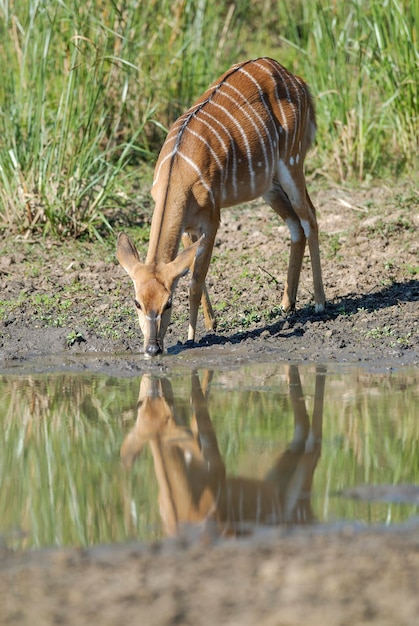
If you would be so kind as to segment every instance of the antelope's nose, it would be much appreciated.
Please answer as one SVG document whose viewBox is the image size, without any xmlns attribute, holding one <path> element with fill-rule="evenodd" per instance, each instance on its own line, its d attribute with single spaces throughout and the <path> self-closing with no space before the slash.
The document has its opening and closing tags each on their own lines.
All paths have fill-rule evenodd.
<svg viewBox="0 0 419 626">
<path fill-rule="evenodd" d="M 147 346 L 146 351 L 147 355 L 148 355 L 152 357 L 156 356 L 162 353 L 162 350 L 160 346 L 156 343 L 152 343 Z"/>
</svg>

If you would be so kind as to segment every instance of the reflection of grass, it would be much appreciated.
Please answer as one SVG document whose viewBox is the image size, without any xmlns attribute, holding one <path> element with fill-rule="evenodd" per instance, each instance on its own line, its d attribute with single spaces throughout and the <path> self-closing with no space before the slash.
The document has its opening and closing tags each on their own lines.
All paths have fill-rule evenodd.
<svg viewBox="0 0 419 626">
<path fill-rule="evenodd" d="M 136 475 L 124 475 L 119 464 L 119 451 L 123 416 L 135 407 L 139 384 L 135 380 L 87 379 L 83 377 L 50 376 L 39 378 L 2 380 L 1 419 L 5 438 L 1 443 L 1 484 L 2 502 L 1 521 L 3 531 L 16 527 L 28 532 L 27 545 L 69 544 L 82 545 L 103 541 L 119 541 L 138 534 L 130 516 L 130 498 L 135 497 Z"/>
<path fill-rule="evenodd" d="M 27 539 L 15 539 L 19 546 L 62 544 L 85 545 L 138 538 L 151 539 L 160 532 L 155 476 L 150 455 L 146 449 L 128 474 L 119 463 L 120 444 L 135 419 L 140 379 L 114 379 L 101 376 L 48 375 L 36 377 L 5 377 L 0 380 L 0 535 L 5 534 L 7 543 L 14 543 L 8 532 L 17 528 L 28 532 Z M 333 493 L 350 486 L 366 483 L 419 483 L 419 423 L 417 419 L 418 376 L 412 372 L 393 374 L 370 374 L 354 369 L 345 374 L 333 373 L 327 377 L 323 427 L 323 451 L 314 476 L 314 510 L 319 519 L 350 518 L 385 521 L 388 515 L 396 521 L 405 519 L 412 508 L 362 504 L 333 498 Z M 239 369 L 216 372 L 211 387 L 208 406 L 228 473 L 262 478 L 293 438 L 293 418 L 285 367 L 280 364 L 263 365 L 253 364 Z M 177 373 L 172 379 L 177 410 L 186 420 L 189 416 L 190 374 Z M 307 411 L 310 415 L 313 407 L 314 367 L 300 367 Z"/>
<path fill-rule="evenodd" d="M 323 444 L 322 455 L 315 472 L 313 492 L 314 509 L 318 519 L 361 519 L 367 521 L 403 520 L 414 512 L 414 507 L 389 506 L 378 503 L 359 503 L 333 497 L 334 493 L 352 485 L 368 483 L 419 483 L 419 426 L 416 416 L 419 379 L 413 373 L 399 376 L 365 374 L 355 369 L 347 374 L 334 374 L 327 377 L 323 430 Z M 288 392 L 282 366 L 252 366 L 227 374 L 220 374 L 226 389 L 216 398 L 210 396 L 211 416 L 225 416 L 225 420 L 220 418 L 218 431 L 221 450 L 227 452 L 228 470 L 248 472 L 251 467 L 261 477 L 276 457 L 289 443 L 293 434 L 293 421 Z M 313 368 L 300 368 L 308 412 L 312 409 L 314 378 Z M 229 383 L 234 380 L 231 391 Z"/>
<path fill-rule="evenodd" d="M 335 390 L 329 397 L 325 419 L 325 427 L 330 434 L 329 443 L 325 439 L 324 447 L 329 448 L 329 454 L 323 454 L 323 458 L 327 458 L 326 466 L 322 465 L 319 472 L 327 472 L 329 481 L 333 476 L 334 487 L 337 491 L 356 484 L 375 484 L 419 483 L 419 425 L 416 414 L 417 408 L 418 378 L 413 373 L 399 376 L 365 374 L 356 372 L 352 377 L 353 388 L 346 384 L 343 378 L 335 383 Z M 349 516 L 369 508 L 369 515 L 376 515 L 380 507 L 346 501 L 326 503 L 330 510 L 338 510 Z M 410 513 L 406 510 L 381 506 L 389 516 L 398 515 L 399 520 Z"/>
</svg>

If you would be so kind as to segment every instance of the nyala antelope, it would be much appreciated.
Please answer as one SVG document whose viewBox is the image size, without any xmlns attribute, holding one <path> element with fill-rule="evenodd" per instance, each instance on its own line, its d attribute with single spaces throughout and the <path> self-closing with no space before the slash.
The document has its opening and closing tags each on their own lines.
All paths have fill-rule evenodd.
<svg viewBox="0 0 419 626">
<path fill-rule="evenodd" d="M 250 201 L 261 196 L 285 222 L 289 229 L 291 240 L 289 264 L 281 306 L 284 312 L 294 309 L 305 247 L 308 240 L 313 275 L 315 310 L 321 313 L 325 306 L 315 209 L 307 192 L 304 174 L 304 158 L 315 137 L 315 111 L 308 87 L 301 79 L 270 58 L 260 58 L 236 64 L 219 78 L 170 129 L 156 164 L 152 193 L 155 203 L 146 262 L 141 262 L 136 247 L 124 232 L 119 235 L 117 246 L 117 259 L 134 282 L 135 302 L 144 339 L 145 355 L 154 356 L 163 352 L 164 339 L 171 317 L 172 298 L 179 278 L 192 268 L 189 290 L 189 323 L 188 340 L 195 341 L 198 309 L 202 301 L 206 330 L 212 330 L 216 323 L 206 288 L 205 281 L 220 220 L 220 209 Z M 185 249 L 179 253 L 181 239 Z"/>
</svg>

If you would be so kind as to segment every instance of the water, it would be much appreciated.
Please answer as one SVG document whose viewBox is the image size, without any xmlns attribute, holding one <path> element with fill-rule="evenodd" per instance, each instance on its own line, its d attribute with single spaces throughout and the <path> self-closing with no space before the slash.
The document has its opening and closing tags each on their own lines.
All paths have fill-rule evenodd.
<svg viewBox="0 0 419 626">
<path fill-rule="evenodd" d="M 151 540 L 177 533 L 178 522 L 188 522 L 225 535 L 249 534 L 262 525 L 353 522 L 390 524 L 404 522 L 419 512 L 419 371 L 402 369 L 379 374 L 351 368 L 257 364 L 227 371 L 174 371 L 169 377 L 113 378 L 96 375 L 53 374 L 34 376 L 3 376 L 0 380 L 0 539 L 9 546 L 21 548 L 56 545 L 89 545 L 132 540 Z"/>
</svg>

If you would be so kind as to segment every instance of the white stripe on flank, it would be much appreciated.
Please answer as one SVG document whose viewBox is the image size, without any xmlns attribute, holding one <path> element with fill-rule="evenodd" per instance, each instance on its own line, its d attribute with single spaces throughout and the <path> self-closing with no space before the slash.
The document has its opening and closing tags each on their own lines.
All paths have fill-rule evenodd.
<svg viewBox="0 0 419 626">
<path fill-rule="evenodd" d="M 221 181 L 222 183 L 222 195 L 224 201 L 226 192 L 226 184 L 228 180 L 229 168 L 229 161 L 230 159 L 229 148 L 227 144 L 223 139 L 218 131 L 207 120 L 203 119 L 203 115 L 199 115 L 201 116 L 195 118 L 197 122 L 202 124 L 209 129 L 219 142 L 224 152 L 225 157 L 224 164 L 219 166 L 222 173 Z M 237 194 L 237 182 L 234 176 L 232 181 L 233 185 L 234 193 Z M 234 158 L 233 160 L 233 171 L 235 174 L 236 170 L 234 167 Z M 225 132 L 229 135 L 228 130 L 223 126 Z M 217 119 L 215 121 L 220 124 Z M 234 151 L 234 143 L 233 145 L 233 153 Z M 230 144 L 231 142 L 231 135 L 230 137 Z"/>
<path fill-rule="evenodd" d="M 261 133 L 260 129 L 249 113 L 245 108 L 242 108 L 242 103 L 237 100 L 230 95 L 224 91 L 219 95 L 222 95 L 236 105 L 249 121 L 255 130 L 262 148 L 265 164 L 265 170 L 268 171 L 268 164 L 269 166 L 264 138 Z M 256 175 L 252 166 L 251 177 Z"/>
<path fill-rule="evenodd" d="M 290 152 L 294 153 L 296 141 L 297 132 L 300 126 L 301 114 L 301 100 L 300 98 L 301 90 L 294 76 L 290 75 L 290 83 L 292 84 L 297 102 L 297 105 L 290 101 L 290 103 L 294 110 L 294 126 L 293 131 L 292 142 Z M 285 85 L 287 83 L 284 81 Z"/>
<path fill-rule="evenodd" d="M 259 113 L 249 101 L 235 86 L 227 82 L 226 85 L 240 95 L 259 123 L 259 129 L 251 119 L 253 125 L 257 131 L 264 156 L 265 162 L 265 170 L 269 176 L 269 164 L 272 167 L 275 159 L 275 152 L 273 142 L 267 125 L 262 117 Z M 266 148 L 266 139 L 269 143 L 271 154 L 271 162 L 269 163 Z M 259 93 L 260 100 L 263 104 L 262 94 Z M 264 134 L 260 132 L 260 127 L 263 127 Z"/>
<path fill-rule="evenodd" d="M 215 201 L 213 193 L 211 188 L 206 181 L 200 169 L 193 160 L 189 158 L 189 157 L 179 150 L 177 153 L 179 157 L 183 158 L 197 173 L 199 177 L 200 181 L 203 186 L 208 192 L 212 203 L 215 208 Z"/>
<path fill-rule="evenodd" d="M 214 116 L 206 111 L 201 110 L 199 120 L 203 122 L 202 117 L 204 115 L 220 126 L 223 131 L 225 132 L 229 139 L 230 145 L 230 149 L 227 148 L 227 156 L 229 157 L 231 152 L 233 165 L 232 174 L 232 183 L 234 192 L 234 196 L 237 197 L 237 161 L 236 148 L 233 136 L 227 127 Z M 225 170 L 225 174 L 223 182 L 225 186 L 225 184 L 228 179 L 228 167 L 226 164 Z"/>
<path fill-rule="evenodd" d="M 156 184 L 159 178 L 161 170 L 165 162 L 174 156 L 176 152 L 176 148 L 166 155 L 159 165 L 157 172 L 155 174 L 153 182 L 153 186 Z"/>
<path fill-rule="evenodd" d="M 265 109 L 269 117 L 273 127 L 275 129 L 276 137 L 277 141 L 279 141 L 279 134 L 277 128 L 277 122 L 270 109 L 267 102 L 266 102 L 264 93 L 258 81 L 248 72 L 241 67 L 241 72 L 243 73 L 251 80 L 258 90 L 259 98 Z M 267 71 L 265 67 L 255 61 L 255 65 Z"/>
<path fill-rule="evenodd" d="M 238 129 L 242 137 L 245 144 L 248 165 L 251 183 L 251 188 L 253 193 L 255 190 L 255 175 L 252 164 L 252 157 L 250 147 L 247 136 L 242 126 L 232 114 L 225 107 L 214 101 L 211 101 L 211 104 L 215 107 L 222 110 Z"/>
<path fill-rule="evenodd" d="M 281 75 L 281 77 L 286 93 L 286 97 L 288 104 L 292 107 L 295 113 L 295 107 L 291 100 L 291 97 L 288 84 Z M 288 154 L 289 150 L 288 144 L 289 140 L 289 129 L 287 121 L 286 124 L 286 133 L 285 154 Z M 281 112 L 286 120 L 285 115 L 281 100 L 278 93 L 277 88 L 276 89 L 276 94 L 278 101 L 280 104 Z M 294 124 L 294 131 L 295 129 L 295 122 Z M 295 115 L 294 118 L 295 120 Z"/>
<path fill-rule="evenodd" d="M 200 123 L 204 124 L 215 136 L 221 145 L 226 155 L 228 154 L 228 146 L 225 142 L 221 136 L 211 124 L 202 118 L 202 115 L 196 118 L 196 120 Z M 219 121 L 214 118 L 213 117 L 214 121 L 218 122 L 229 136 L 231 139 L 231 135 L 228 132 L 228 131 Z M 203 113 L 209 116 L 210 115 L 203 111 L 200 113 Z"/>
<path fill-rule="evenodd" d="M 270 70 L 261 63 L 256 62 L 255 64 L 268 75 L 274 84 L 274 89 L 276 102 L 278 106 L 280 113 L 280 117 L 277 118 L 281 126 L 284 131 L 283 135 L 285 136 L 285 151 L 287 154 L 288 146 L 288 125 L 282 102 L 282 100 L 279 96 L 278 91 L 278 86 L 277 81 L 275 77 L 280 75 L 278 69 L 275 64 L 271 64 L 274 71 Z M 268 111 L 272 120 L 272 116 L 261 95 L 261 99 Z M 289 93 L 286 86 L 287 95 L 287 99 L 289 102 Z M 274 121 L 275 129 L 277 126 Z M 254 82 L 258 85 L 257 81 Z M 279 143 L 279 136 L 278 141 Z"/>
<path fill-rule="evenodd" d="M 209 151 L 211 155 L 214 159 L 220 171 L 224 170 L 223 169 L 223 166 L 217 154 L 213 149 L 208 141 L 198 133 L 194 131 L 190 128 L 188 126 L 184 129 L 191 134 L 204 144 Z"/>
</svg>

